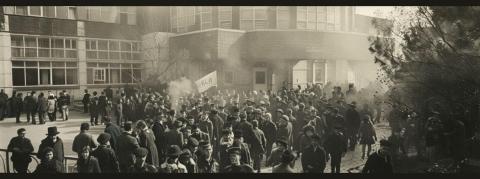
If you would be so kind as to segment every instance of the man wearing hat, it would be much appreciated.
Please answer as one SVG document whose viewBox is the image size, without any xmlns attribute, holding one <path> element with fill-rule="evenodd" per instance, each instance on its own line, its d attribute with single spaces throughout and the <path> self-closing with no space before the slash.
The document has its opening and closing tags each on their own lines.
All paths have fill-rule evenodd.
<svg viewBox="0 0 480 179">
<path fill-rule="evenodd" d="M 332 173 L 340 173 L 341 158 L 344 156 L 347 151 L 347 140 L 343 132 L 343 127 L 339 125 L 336 125 L 331 133 L 327 136 L 325 141 L 324 144 L 326 151 L 330 156 L 331 160 L 331 167 Z"/>
<path fill-rule="evenodd" d="M 196 154 L 198 158 L 197 163 L 198 173 L 219 173 L 220 167 L 218 163 L 214 157 L 213 156 L 213 149 L 211 144 L 207 141 L 203 141 L 199 143 L 199 149 L 196 153 Z"/>
<path fill-rule="evenodd" d="M 80 133 L 74 138 L 72 146 L 72 151 L 76 152 L 78 155 L 80 157 L 82 150 L 85 146 L 89 146 L 92 149 L 97 147 L 97 145 L 93 139 L 92 135 L 87 133 L 90 127 L 88 123 L 82 123 L 80 129 Z"/>
<path fill-rule="evenodd" d="M 185 165 L 181 164 L 178 159 L 182 152 L 179 146 L 175 145 L 171 145 L 167 150 L 167 158 L 165 162 L 160 166 L 161 173 L 187 173 L 187 169 Z"/>
<path fill-rule="evenodd" d="M 129 172 L 127 173 L 157 173 L 158 171 L 156 167 L 147 163 L 146 162 L 148 151 L 146 148 L 139 147 L 134 150 L 135 162 L 135 163 L 130 166 L 127 171 Z"/>
<path fill-rule="evenodd" d="M 349 106 L 345 114 L 346 128 L 346 135 L 349 141 L 349 149 L 353 151 L 355 148 L 357 141 L 357 137 L 361 122 L 360 115 L 358 111 L 356 109 L 356 103 L 354 100 Z"/>
<path fill-rule="evenodd" d="M 277 137 L 280 138 L 284 138 L 287 140 L 289 148 L 290 146 L 291 148 L 293 141 L 293 134 L 292 136 L 293 128 L 292 124 L 289 120 L 289 118 L 287 115 L 283 115 L 279 118 L 282 119 L 279 121 L 278 128 Z"/>
<path fill-rule="evenodd" d="M 314 135 L 310 138 L 312 138 L 311 145 L 308 146 L 303 150 L 302 155 L 302 166 L 304 173 L 323 173 L 326 166 L 326 162 L 328 161 L 328 157 L 324 149 L 321 145 L 321 137 L 317 135 Z"/>
<path fill-rule="evenodd" d="M 7 148 L 9 152 L 13 152 L 12 153 L 11 161 L 12 159 L 14 169 L 19 173 L 27 173 L 28 166 L 29 164 L 32 160 L 30 156 L 30 153 L 34 151 L 34 149 L 30 140 L 31 139 L 29 139 L 25 137 L 26 131 L 24 128 L 21 128 L 17 130 L 17 136 L 11 139 L 9 143 Z"/>
<path fill-rule="evenodd" d="M 248 165 L 252 166 L 253 162 L 251 156 L 250 148 L 247 143 L 244 142 L 244 135 L 242 131 L 241 130 L 237 130 L 235 131 L 234 132 L 234 138 L 232 146 L 240 148 L 241 152 L 241 162 Z"/>
<path fill-rule="evenodd" d="M 377 151 L 377 152 L 373 153 L 369 156 L 367 161 L 362 171 L 362 173 L 393 173 L 392 158 L 390 155 L 390 148 L 392 144 L 388 141 L 384 139 L 383 138 L 380 142 L 380 147 Z"/>
<path fill-rule="evenodd" d="M 254 135 L 256 143 L 254 143 L 251 145 L 251 149 L 253 161 L 254 162 L 253 167 L 259 174 L 260 172 L 261 166 L 261 162 L 265 153 L 266 147 L 266 139 L 264 134 L 262 130 L 259 129 L 259 123 L 257 120 L 253 120 L 252 123 Z"/>
<path fill-rule="evenodd" d="M 206 111 L 204 112 L 202 112 L 201 115 L 200 119 L 198 123 L 198 128 L 202 131 L 208 134 L 209 138 L 211 139 L 213 135 L 213 126 L 214 128 L 212 121 L 210 120 L 208 115 Z M 212 142 L 211 140 L 210 142 Z"/>
<path fill-rule="evenodd" d="M 275 142 L 276 146 L 271 153 L 271 155 L 267 156 L 266 166 L 275 166 L 281 163 L 281 157 L 284 151 L 285 152 L 287 150 L 288 146 L 287 140 L 283 138 L 278 138 Z M 294 162 L 290 165 L 293 167 L 294 166 Z"/>
<path fill-rule="evenodd" d="M 104 121 L 106 126 L 104 130 L 104 132 L 110 134 L 110 138 L 109 142 L 112 149 L 115 150 L 117 146 L 116 146 L 118 138 L 121 134 L 121 130 L 119 126 L 111 121 L 112 120 L 110 117 L 106 117 Z"/>
<path fill-rule="evenodd" d="M 254 173 L 254 172 L 253 168 L 249 165 L 241 162 L 241 149 L 238 147 L 232 147 L 227 150 L 229 154 L 230 158 L 230 165 L 229 165 L 224 169 L 224 173 Z"/>
<path fill-rule="evenodd" d="M 167 151 L 169 147 L 170 146 L 172 145 L 183 146 L 184 141 L 184 137 L 182 132 L 180 131 L 183 123 L 175 119 L 174 124 L 170 130 L 165 132 L 164 135 L 164 144 L 161 145 L 165 147 L 163 151 Z"/>
<path fill-rule="evenodd" d="M 213 127 L 212 136 L 210 136 L 212 145 L 213 145 L 215 152 L 216 154 L 217 152 L 219 141 L 221 137 L 221 131 L 224 125 L 224 119 L 226 120 L 226 118 L 223 118 L 220 116 L 218 111 L 216 110 L 212 110 L 210 114 L 209 120 L 210 118 L 213 125 Z M 218 159 L 218 156 L 215 155 L 214 158 Z"/>
<path fill-rule="evenodd" d="M 107 133 L 102 133 L 98 136 L 97 141 L 100 145 L 90 154 L 93 156 L 97 159 L 102 173 L 118 173 L 120 172 L 118 160 L 116 155 L 113 149 L 109 146 L 111 135 Z"/>
<path fill-rule="evenodd" d="M 280 164 L 277 165 L 272 168 L 272 173 L 296 173 L 293 168 L 292 165 L 293 162 L 293 165 L 296 157 L 290 150 L 285 150 L 282 154 L 280 161 Z"/>
<path fill-rule="evenodd" d="M 137 139 L 133 136 L 132 123 L 133 122 L 129 121 L 125 123 L 124 127 L 124 131 L 119 137 L 117 143 L 116 152 L 118 159 L 121 173 L 122 172 L 128 172 L 128 168 L 135 162 L 135 157 L 134 153 L 135 149 L 139 148 L 140 147 Z"/>
<path fill-rule="evenodd" d="M 261 143 L 255 136 L 253 126 L 246 118 L 244 114 L 246 113 L 241 113 L 239 126 L 238 127 L 241 132 L 242 132 L 244 141 L 247 145 L 248 144 L 250 148 L 253 144 L 254 145 Z"/>
<path fill-rule="evenodd" d="M 35 96 L 36 91 L 32 91 L 31 93 L 24 98 L 25 108 L 27 115 L 27 123 L 29 123 L 31 118 L 32 118 L 32 124 L 36 124 L 35 119 L 36 107 L 37 103 L 37 99 Z"/>
<path fill-rule="evenodd" d="M 62 139 L 57 136 L 60 132 L 57 131 L 57 127 L 48 127 L 48 131 L 47 136 L 46 138 L 42 140 L 38 150 L 39 151 L 44 151 L 45 148 L 49 147 L 53 149 L 53 159 L 59 161 L 57 162 L 63 163 L 64 161 L 64 148 Z M 46 155 L 42 152 L 38 152 L 40 153 L 37 153 L 37 158 L 42 158 Z"/>
<path fill-rule="evenodd" d="M 284 116 L 284 111 L 280 108 L 277 109 L 275 114 L 277 114 L 273 117 L 275 117 L 274 120 L 275 124 L 278 125 L 281 120 L 280 118 L 281 118 L 283 114 Z"/>
</svg>

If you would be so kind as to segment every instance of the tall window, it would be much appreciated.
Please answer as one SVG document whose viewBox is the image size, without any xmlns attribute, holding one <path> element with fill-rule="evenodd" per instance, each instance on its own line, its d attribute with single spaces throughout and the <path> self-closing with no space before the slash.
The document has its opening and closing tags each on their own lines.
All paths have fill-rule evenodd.
<svg viewBox="0 0 480 179">
<path fill-rule="evenodd" d="M 78 84 L 78 66 L 77 62 L 48 62 L 26 61 L 12 61 L 12 80 L 14 86 L 26 86 L 49 85 L 73 85 Z"/>
<path fill-rule="evenodd" d="M 131 83 L 135 83 L 141 80 L 142 76 L 142 71 L 143 69 L 141 64 L 123 63 L 87 63 L 87 84 L 112 84 Z"/>
<path fill-rule="evenodd" d="M 43 15 L 42 10 L 42 6 L 28 6 L 28 13 L 29 11 L 28 15 L 33 16 L 41 16 Z"/>
<path fill-rule="evenodd" d="M 324 83 L 325 81 L 325 67 L 326 63 L 318 62 L 314 62 L 314 69 L 315 67 L 314 75 L 315 83 Z"/>
<path fill-rule="evenodd" d="M 11 41 L 12 57 L 27 57 L 50 58 L 68 58 L 72 59 L 78 57 L 77 50 L 77 40 L 68 38 L 57 38 L 38 36 L 11 35 Z"/>
<path fill-rule="evenodd" d="M 277 28 L 280 29 L 289 29 L 290 27 L 290 7 L 286 6 L 281 6 L 277 7 Z"/>
<path fill-rule="evenodd" d="M 325 30 L 326 28 L 327 17 L 326 12 L 326 7 L 320 6 L 321 7 L 317 7 L 317 29 L 321 30 Z"/>
<path fill-rule="evenodd" d="M 231 29 L 232 27 L 232 15 L 233 7 L 231 6 L 220 6 L 218 7 L 219 19 L 219 28 L 224 28 Z"/>
<path fill-rule="evenodd" d="M 328 6 L 327 8 L 326 6 L 327 12 L 327 30 L 331 30 L 331 31 L 335 30 L 335 7 L 332 7 Z"/>
<path fill-rule="evenodd" d="M 172 7 L 171 12 L 172 32 L 183 33 L 183 32 L 187 32 L 193 30 L 192 26 L 196 25 L 195 24 L 195 7 L 190 7 L 186 6 L 184 7 Z"/>
<path fill-rule="evenodd" d="M 307 7 L 297 7 L 297 29 L 306 29 L 307 25 Z"/>
<path fill-rule="evenodd" d="M 212 8 L 211 6 L 204 6 L 202 7 L 198 7 L 199 11 L 201 29 L 208 29 L 213 27 L 213 20 L 212 15 L 213 17 Z"/>
<path fill-rule="evenodd" d="M 119 7 L 119 11 L 120 23 L 122 24 L 135 25 L 136 23 L 136 8 L 131 6 L 121 6 Z"/>
<path fill-rule="evenodd" d="M 317 19 L 316 14 L 316 7 L 307 7 L 307 29 L 312 29 L 312 30 L 316 29 L 316 23 Z"/>
<path fill-rule="evenodd" d="M 105 40 L 87 39 L 86 42 L 87 58 L 92 59 L 112 59 L 116 60 L 120 59 L 125 60 L 138 60 L 140 57 L 140 53 L 139 48 L 140 44 L 136 41 L 116 40 Z"/>
<path fill-rule="evenodd" d="M 241 7 L 240 8 L 240 29 L 248 30 L 257 29 L 264 29 L 268 28 L 268 7 L 266 6 L 243 6 Z"/>
</svg>

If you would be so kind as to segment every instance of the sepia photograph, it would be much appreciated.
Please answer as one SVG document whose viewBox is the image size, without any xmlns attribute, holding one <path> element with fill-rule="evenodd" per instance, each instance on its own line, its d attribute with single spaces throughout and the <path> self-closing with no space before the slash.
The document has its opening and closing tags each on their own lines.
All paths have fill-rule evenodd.
<svg viewBox="0 0 480 179">
<path fill-rule="evenodd" d="M 416 173 L 426 174 L 443 173 L 480 173 L 480 6 L 195 6 L 139 6 L 0 6 L 0 173 L 16 174 L 145 173 L 332 173 L 383 174 Z"/>
</svg>

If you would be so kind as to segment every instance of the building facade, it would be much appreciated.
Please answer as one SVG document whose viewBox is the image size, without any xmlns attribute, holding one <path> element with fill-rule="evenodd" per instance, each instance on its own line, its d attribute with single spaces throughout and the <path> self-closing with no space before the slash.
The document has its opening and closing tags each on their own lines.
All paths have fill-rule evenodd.
<svg viewBox="0 0 480 179">
<path fill-rule="evenodd" d="M 13 90 L 27 92 L 32 90 L 58 92 L 66 88 L 75 99 L 80 99 L 84 89 L 99 91 L 108 86 L 115 88 L 128 84 L 133 85 L 152 75 L 157 75 L 159 80 L 167 82 L 184 76 L 194 81 L 215 70 L 218 72 L 219 88 L 270 90 L 279 89 L 282 84 L 291 85 L 304 85 L 308 83 L 325 83 L 329 81 L 337 83 L 354 83 L 358 86 L 364 86 L 375 77 L 375 67 L 368 49 L 368 36 L 375 34 L 371 22 L 372 18 L 355 14 L 355 8 L 346 6 L 339 7 L 331 6 L 304 7 L 296 6 L 204 6 L 200 7 L 190 6 L 172 7 L 164 6 L 119 7 L 99 6 L 2 6 L 0 13 L 0 86 L 8 92 Z"/>
</svg>

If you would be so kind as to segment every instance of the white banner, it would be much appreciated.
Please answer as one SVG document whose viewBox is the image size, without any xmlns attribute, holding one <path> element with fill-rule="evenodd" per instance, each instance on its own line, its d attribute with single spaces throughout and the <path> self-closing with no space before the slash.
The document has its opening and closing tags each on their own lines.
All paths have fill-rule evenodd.
<svg viewBox="0 0 480 179">
<path fill-rule="evenodd" d="M 217 75 L 216 71 L 213 72 L 203 77 L 195 82 L 197 86 L 198 91 L 201 93 L 209 89 L 210 87 L 217 86 Z"/>
</svg>

